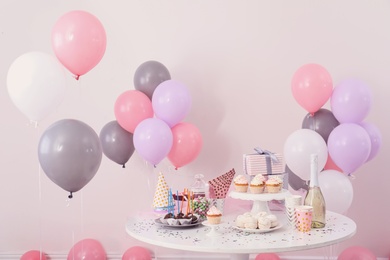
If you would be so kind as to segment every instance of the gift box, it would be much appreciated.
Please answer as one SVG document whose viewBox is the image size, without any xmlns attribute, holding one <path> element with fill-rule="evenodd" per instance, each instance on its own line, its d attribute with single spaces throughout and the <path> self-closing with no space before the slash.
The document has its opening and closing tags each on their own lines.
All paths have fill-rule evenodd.
<svg viewBox="0 0 390 260">
<path fill-rule="evenodd" d="M 260 149 L 261 148 L 255 148 L 256 153 L 246 154 L 243 155 L 243 160 L 244 172 L 249 175 L 253 176 L 259 174 L 267 175 L 276 174 L 280 174 L 285 172 L 285 168 L 283 155 L 279 153 L 273 153 L 269 151 Z"/>
</svg>

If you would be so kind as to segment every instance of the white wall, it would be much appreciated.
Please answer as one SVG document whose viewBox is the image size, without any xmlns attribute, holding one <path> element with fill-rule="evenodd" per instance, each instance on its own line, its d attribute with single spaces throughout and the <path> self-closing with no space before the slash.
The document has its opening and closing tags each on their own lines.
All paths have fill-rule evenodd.
<svg viewBox="0 0 390 260">
<path fill-rule="evenodd" d="M 0 141 L 1 170 L 0 175 L 0 254 L 20 254 L 31 249 L 41 249 L 50 254 L 66 254 L 76 241 L 89 237 L 99 240 L 109 254 L 119 255 L 132 245 L 144 245 L 128 237 L 124 229 L 127 216 L 150 209 L 156 175 L 160 170 L 164 172 L 168 182 L 175 190 L 190 186 L 194 173 L 204 173 L 209 180 L 233 168 L 242 170 L 242 154 L 250 152 L 257 146 L 281 152 L 287 135 L 300 128 L 306 112 L 292 97 L 290 83 L 293 73 L 303 64 L 313 62 L 323 65 L 331 74 L 335 84 L 347 77 L 357 77 L 369 84 L 373 92 L 373 106 L 366 120 L 375 123 L 383 133 L 383 147 L 377 157 L 357 170 L 353 183 L 354 201 L 347 215 L 358 223 L 358 232 L 353 238 L 335 247 L 335 254 L 352 245 L 366 246 L 379 257 L 390 256 L 389 183 L 386 160 L 390 150 L 388 104 L 390 96 L 390 1 L 300 1 L 185 1 L 181 0 L 149 1 L 86 1 L 2 0 L 0 4 L 0 115 L 2 119 Z M 92 181 L 68 203 L 68 194 L 49 180 L 39 166 L 37 146 L 40 137 L 47 127 L 59 119 L 74 118 L 89 124 L 98 133 L 105 124 L 115 119 L 113 110 L 115 100 L 122 92 L 133 88 L 133 76 L 137 67 L 146 60 L 159 60 L 170 70 L 172 78 L 186 84 L 191 91 L 193 106 L 186 120 L 198 126 L 203 135 L 204 147 L 196 161 L 175 172 L 166 159 L 156 169 L 150 168 L 136 152 L 132 157 L 124 170 L 104 156 L 98 172 Z M 58 18 L 66 12 L 79 9 L 85 10 L 97 16 L 104 25 L 107 33 L 107 51 L 98 66 L 77 81 L 67 74 L 67 93 L 63 103 L 35 128 L 28 125 L 28 120 L 12 103 L 7 92 L 6 81 L 8 67 L 19 55 L 31 51 L 41 51 L 53 54 L 50 43 L 51 29 Z M 289 255 L 323 255 L 322 249 L 288 254 Z M 160 248 L 154 248 L 159 255 L 180 253 Z"/>
</svg>

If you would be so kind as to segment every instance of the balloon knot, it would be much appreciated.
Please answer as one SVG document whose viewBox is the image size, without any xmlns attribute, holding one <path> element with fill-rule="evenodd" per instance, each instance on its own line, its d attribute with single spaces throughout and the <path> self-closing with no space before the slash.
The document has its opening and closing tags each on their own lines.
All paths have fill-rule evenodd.
<svg viewBox="0 0 390 260">
<path fill-rule="evenodd" d="M 175 170 L 178 170 L 177 166 L 176 168 L 175 166 Z"/>
<path fill-rule="evenodd" d="M 75 79 L 78 80 L 79 80 L 80 75 L 75 75 Z"/>
<path fill-rule="evenodd" d="M 72 192 L 69 193 L 71 194 L 67 197 L 70 199 L 74 198 L 73 197 Z"/>
<path fill-rule="evenodd" d="M 154 165 L 154 168 L 156 168 L 156 165 Z"/>
<path fill-rule="evenodd" d="M 125 168 L 125 164 L 124 165 L 123 163 L 122 168 Z"/>
</svg>

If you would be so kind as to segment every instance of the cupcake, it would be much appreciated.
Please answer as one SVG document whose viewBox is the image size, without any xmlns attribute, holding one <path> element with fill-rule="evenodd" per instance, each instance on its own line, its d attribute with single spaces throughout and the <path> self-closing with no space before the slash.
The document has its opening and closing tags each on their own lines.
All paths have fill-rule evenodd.
<svg viewBox="0 0 390 260">
<path fill-rule="evenodd" d="M 248 181 L 244 175 L 238 175 L 234 180 L 234 186 L 236 191 L 239 192 L 247 192 L 249 184 L 248 185 Z"/>
<path fill-rule="evenodd" d="M 265 186 L 265 177 L 261 174 L 257 174 L 252 180 L 250 183 L 250 192 L 253 194 L 258 194 L 263 193 Z"/>
<path fill-rule="evenodd" d="M 270 193 L 276 193 L 280 192 L 282 187 L 283 181 L 279 176 L 270 176 L 266 182 L 265 184 L 267 189 L 267 192 Z"/>
<path fill-rule="evenodd" d="M 222 214 L 220 210 L 219 210 L 214 206 L 213 206 L 207 211 L 207 215 L 206 213 L 208 223 L 211 224 L 215 225 L 216 224 L 220 224 L 222 216 Z"/>
</svg>

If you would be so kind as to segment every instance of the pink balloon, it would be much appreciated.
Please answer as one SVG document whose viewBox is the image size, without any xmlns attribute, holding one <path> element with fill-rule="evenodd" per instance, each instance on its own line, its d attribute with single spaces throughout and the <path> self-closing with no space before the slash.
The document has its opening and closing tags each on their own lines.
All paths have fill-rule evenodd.
<svg viewBox="0 0 390 260">
<path fill-rule="evenodd" d="M 277 255 L 273 253 L 261 253 L 256 256 L 255 260 L 280 260 L 280 257 Z"/>
<path fill-rule="evenodd" d="M 31 250 L 26 252 L 21 256 L 20 260 L 47 260 L 46 254 L 38 250 Z"/>
<path fill-rule="evenodd" d="M 135 246 L 126 250 L 122 257 L 122 260 L 150 260 L 152 259 L 151 252 L 147 249 L 139 246 Z"/>
<path fill-rule="evenodd" d="M 181 122 L 172 128 L 173 140 L 173 144 L 171 149 L 168 155 L 168 158 L 175 167 L 178 168 L 188 164 L 194 160 L 199 154 L 201 150 L 203 143 L 201 134 L 198 128 L 192 124 L 188 123 Z"/>
<path fill-rule="evenodd" d="M 369 250 L 369 249 L 359 246 L 352 246 L 341 252 L 337 259 L 340 260 L 376 260 L 377 258 L 374 253 Z"/>
<path fill-rule="evenodd" d="M 106 253 L 100 242 L 94 239 L 85 239 L 76 243 L 71 249 L 68 254 L 67 259 L 68 260 L 86 260 L 84 259 L 93 260 L 106 260 L 107 258 Z"/>
<path fill-rule="evenodd" d="M 338 126 L 333 130 L 329 136 L 328 141 L 328 146 L 329 154 L 332 158 L 334 162 L 344 173 L 351 174 L 362 165 L 366 162 L 371 150 L 371 141 L 369 136 L 367 132 L 364 128 L 357 124 L 351 123 L 343 123 Z"/>
<path fill-rule="evenodd" d="M 331 108 L 332 111 L 337 120 L 341 123 L 358 123 L 364 120 L 364 119 L 368 114 L 371 108 L 372 104 L 372 94 L 370 88 L 366 84 L 355 79 L 349 79 L 343 81 L 335 87 L 330 100 Z"/>
<path fill-rule="evenodd" d="M 157 118 L 148 118 L 139 123 L 134 132 L 133 137 L 134 146 L 136 150 L 140 155 L 144 159 L 155 166 L 156 165 L 167 156 L 172 147 L 173 139 L 173 135 L 170 127 L 163 121 Z"/>
<path fill-rule="evenodd" d="M 115 103 L 114 110 L 115 116 L 117 121 L 122 128 L 131 133 L 134 133 L 135 129 L 139 123 L 145 119 L 153 117 L 153 110 L 151 100 L 143 92 L 136 90 L 129 90 L 121 94 L 117 99 Z"/>
<path fill-rule="evenodd" d="M 371 149 L 370 154 L 367 160 L 365 161 L 367 162 L 371 160 L 378 154 L 380 149 L 382 145 L 382 136 L 380 130 L 373 124 L 366 122 L 362 122 L 358 124 L 363 127 L 367 132 L 369 135 L 371 142 Z"/>
<path fill-rule="evenodd" d="M 320 65 L 316 64 L 306 64 L 301 67 L 297 70 L 293 76 L 291 84 L 292 92 L 294 97 L 300 106 L 313 115 L 317 111 L 326 103 L 332 94 L 333 86 L 333 82 L 331 76 L 325 68 Z"/>
<path fill-rule="evenodd" d="M 335 170 L 337 171 L 342 172 L 342 168 L 341 170 L 334 162 L 330 155 L 329 155 L 327 159 L 327 161 L 324 167 L 324 170 Z"/>
<path fill-rule="evenodd" d="M 192 101 L 189 91 L 186 86 L 185 86 L 179 82 L 172 80 L 166 80 L 158 85 L 153 93 L 152 102 L 153 109 L 156 117 L 162 120 L 172 127 L 184 119 L 190 110 Z"/>
<path fill-rule="evenodd" d="M 76 76 L 76 79 L 85 74 L 97 65 L 104 55 L 106 48 L 106 35 L 104 27 L 98 19 L 93 15 L 87 12 L 78 10 L 80 11 L 71 11 L 62 16 L 56 23 L 52 31 L 51 41 L 52 43 L 52 47 L 59 61 L 71 72 Z"/>
</svg>

